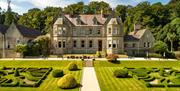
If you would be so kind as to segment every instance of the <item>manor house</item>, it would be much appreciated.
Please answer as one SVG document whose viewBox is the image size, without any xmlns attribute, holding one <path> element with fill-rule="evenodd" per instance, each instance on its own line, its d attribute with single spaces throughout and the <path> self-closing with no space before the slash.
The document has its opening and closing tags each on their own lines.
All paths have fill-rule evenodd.
<svg viewBox="0 0 180 91">
<path fill-rule="evenodd" d="M 127 55 L 143 54 L 147 53 L 152 46 L 155 40 L 150 30 L 146 29 L 141 29 L 141 25 L 136 25 L 134 26 L 134 30 L 132 30 L 132 32 L 127 35 L 124 34 L 123 29 L 123 24 L 120 18 L 113 15 L 104 15 L 100 14 L 92 15 L 87 15 L 84 14 L 80 15 L 61 15 L 55 22 L 53 26 L 52 37 L 51 35 L 53 47 L 53 54 L 88 54 L 95 53 L 98 51 L 104 51 L 110 54 L 114 53 L 115 54 L 129 54 Z"/>
</svg>

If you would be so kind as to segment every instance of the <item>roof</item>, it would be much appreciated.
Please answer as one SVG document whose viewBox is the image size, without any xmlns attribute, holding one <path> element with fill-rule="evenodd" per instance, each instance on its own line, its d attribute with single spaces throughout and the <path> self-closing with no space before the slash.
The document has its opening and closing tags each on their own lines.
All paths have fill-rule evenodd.
<svg viewBox="0 0 180 91">
<path fill-rule="evenodd" d="M 4 25 L 1 25 L 0 23 L 0 33 L 5 34 L 7 29 L 8 29 L 8 26 Z"/>
<path fill-rule="evenodd" d="M 136 38 L 139 39 L 143 36 L 146 30 L 147 29 L 143 29 L 141 30 L 136 30 L 132 32 L 129 33 L 129 35 L 131 35 Z"/>
<path fill-rule="evenodd" d="M 41 33 L 41 32 L 34 29 L 28 28 L 24 26 L 20 25 L 16 25 L 17 28 L 21 34 L 25 37 L 36 37 L 42 34 Z"/>
<path fill-rule="evenodd" d="M 135 36 L 130 35 L 126 35 L 125 37 L 124 35 L 124 41 L 138 41 L 140 39 L 133 37 Z"/>
<path fill-rule="evenodd" d="M 96 18 L 98 23 L 103 24 L 104 24 L 107 19 L 108 18 L 106 18 L 103 16 L 99 14 L 95 15 L 80 15 L 75 17 L 71 17 L 71 15 L 65 15 L 65 17 L 75 25 L 78 26 L 77 23 L 78 16 L 80 20 L 87 26 L 93 26 L 94 24 L 93 23 L 93 19 Z M 82 25 L 81 24 L 81 26 L 82 26 Z"/>
<path fill-rule="evenodd" d="M 146 30 L 147 29 L 144 29 L 140 30 L 136 30 L 132 32 L 131 31 L 128 35 L 124 36 L 124 41 L 138 41 L 140 38 L 141 40 L 141 38 L 144 34 Z"/>
</svg>

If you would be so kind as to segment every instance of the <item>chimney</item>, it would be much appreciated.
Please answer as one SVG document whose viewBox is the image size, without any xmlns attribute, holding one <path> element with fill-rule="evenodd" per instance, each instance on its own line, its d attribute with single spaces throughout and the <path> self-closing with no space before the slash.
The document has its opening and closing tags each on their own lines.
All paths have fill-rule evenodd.
<svg viewBox="0 0 180 91">
<path fill-rule="evenodd" d="M 101 8 L 101 18 L 103 18 L 103 10 Z"/>
</svg>

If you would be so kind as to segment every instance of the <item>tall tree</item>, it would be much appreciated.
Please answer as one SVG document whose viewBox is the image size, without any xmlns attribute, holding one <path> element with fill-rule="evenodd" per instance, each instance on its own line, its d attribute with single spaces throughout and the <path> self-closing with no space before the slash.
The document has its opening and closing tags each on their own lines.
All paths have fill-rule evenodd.
<svg viewBox="0 0 180 91">
<path fill-rule="evenodd" d="M 4 24 L 6 25 L 10 25 L 14 20 L 14 18 L 11 8 L 10 4 L 11 2 L 12 1 L 8 0 L 8 8 L 6 13 L 5 14 L 5 20 Z"/>
<path fill-rule="evenodd" d="M 127 15 L 127 11 L 128 7 L 124 5 L 118 5 L 116 8 L 116 15 L 121 17 L 122 21 L 124 22 Z"/>
</svg>

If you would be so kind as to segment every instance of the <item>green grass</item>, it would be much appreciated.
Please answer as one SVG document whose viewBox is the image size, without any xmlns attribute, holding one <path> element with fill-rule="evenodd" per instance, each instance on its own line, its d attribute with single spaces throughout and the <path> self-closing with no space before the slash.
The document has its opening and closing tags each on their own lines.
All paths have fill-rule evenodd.
<svg viewBox="0 0 180 91">
<path fill-rule="evenodd" d="M 82 70 L 74 71 L 68 71 L 67 69 L 67 65 L 72 61 L 52 61 L 48 60 L 50 61 L 0 61 L 0 68 L 1 66 L 10 67 L 53 67 L 53 71 L 55 69 L 63 69 L 65 72 L 65 74 L 69 74 L 67 73 L 73 74 L 73 75 L 76 79 L 78 82 L 79 84 L 81 79 Z M 38 88 L 24 87 L 0 87 L 0 91 L 79 91 L 79 88 L 64 90 L 57 87 L 57 82 L 59 78 L 54 78 L 51 74 L 51 72 L 48 76 Z M 76 61 L 77 64 L 80 69 L 82 69 L 82 62 L 80 61 Z"/>
<path fill-rule="evenodd" d="M 180 69 L 180 62 L 176 61 L 143 61 L 123 61 L 119 63 L 121 64 L 115 64 L 104 61 L 95 61 L 94 63 L 97 77 L 100 85 L 101 91 L 180 91 L 180 87 L 178 88 L 172 88 L 174 87 L 168 88 L 148 88 L 140 81 L 133 78 L 117 78 L 113 76 L 113 74 L 114 70 L 119 69 L 125 67 L 136 67 L 134 68 L 143 67 L 155 67 L 159 68 L 164 67 L 172 67 L 176 69 Z"/>
</svg>

